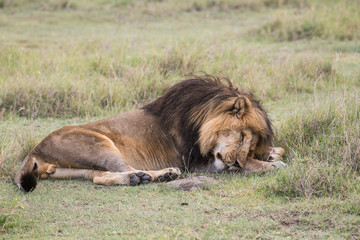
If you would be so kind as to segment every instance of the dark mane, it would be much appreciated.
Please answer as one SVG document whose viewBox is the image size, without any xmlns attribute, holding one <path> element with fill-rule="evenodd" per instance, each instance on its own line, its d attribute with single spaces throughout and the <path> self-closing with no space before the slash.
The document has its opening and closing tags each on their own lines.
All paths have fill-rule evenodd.
<svg viewBox="0 0 360 240">
<path fill-rule="evenodd" d="M 191 167 L 192 165 L 208 161 L 209 156 L 202 156 L 200 152 L 200 148 L 198 144 L 200 126 L 191 115 L 195 111 L 200 111 L 211 102 L 214 108 L 230 98 L 235 98 L 239 96 L 245 96 L 249 98 L 253 105 L 263 111 L 265 116 L 269 131 L 266 135 L 266 143 L 272 143 L 273 134 L 270 120 L 258 101 L 250 94 L 234 87 L 230 80 L 209 75 L 199 77 L 195 77 L 181 82 L 171 87 L 164 95 L 143 107 L 145 111 L 156 116 L 159 122 L 175 141 L 186 166 L 186 168 Z"/>
</svg>

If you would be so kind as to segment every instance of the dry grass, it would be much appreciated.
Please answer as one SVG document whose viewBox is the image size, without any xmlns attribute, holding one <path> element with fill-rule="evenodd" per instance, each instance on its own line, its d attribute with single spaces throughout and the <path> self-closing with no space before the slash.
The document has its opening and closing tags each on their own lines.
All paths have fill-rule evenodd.
<svg viewBox="0 0 360 240">
<path fill-rule="evenodd" d="M 296 7 L 303 8 L 309 6 L 309 1 L 305 0 L 223 0 L 201 0 L 179 1 L 174 0 L 162 1 L 154 1 L 150 0 L 142 1 L 127 0 L 111 1 L 104 1 L 98 0 L 89 2 L 84 0 L 79 1 L 61 0 L 48 1 L 44 0 L 40 0 L 35 3 L 30 0 L 15 0 L 11 1 L 7 0 L 0 0 L 0 8 L 11 9 L 24 7 L 32 9 L 39 9 L 45 11 L 70 10 L 77 10 L 82 9 L 89 10 L 100 9 L 104 10 L 113 9 L 120 10 L 124 9 L 128 11 L 131 10 L 132 14 L 135 12 L 150 15 L 168 15 L 173 13 L 187 11 L 185 12 L 215 11 L 244 10 L 248 10 L 257 11 L 274 8 L 291 7 Z"/>
<path fill-rule="evenodd" d="M 94 1 L 44 0 L 36 1 L 0 0 L 0 224 L 5 238 L 105 238 L 129 238 L 262 239 L 285 238 L 300 239 L 359 238 L 359 185 L 360 122 L 359 109 L 360 71 L 358 57 L 359 52 L 358 1 L 254 0 L 133 1 L 129 0 L 112 1 L 98 0 Z M 66 125 L 75 125 L 100 119 L 141 106 L 159 96 L 170 86 L 191 74 L 201 72 L 226 76 L 261 99 L 272 117 L 278 136 L 276 145 L 286 148 L 287 154 L 284 160 L 289 166 L 285 169 L 264 174 L 236 175 L 227 174 L 212 176 L 219 179 L 218 185 L 188 193 L 156 184 L 134 188 L 94 186 L 90 181 L 40 181 L 38 190 L 25 196 L 11 183 L 16 169 L 27 152 L 50 132 Z M 24 205 L 24 211 L 4 205 L 16 198 Z"/>
<path fill-rule="evenodd" d="M 312 93 L 316 91 L 336 89 L 344 84 L 344 72 L 338 71 L 334 66 L 334 60 L 325 54 L 281 53 L 269 54 L 266 50 L 236 48 L 237 46 L 221 49 L 214 49 L 212 43 L 206 43 L 203 47 L 199 41 L 192 43 L 183 43 L 172 45 L 158 54 L 148 53 L 142 53 L 142 59 L 136 51 L 128 58 L 121 56 L 129 56 L 130 52 L 121 46 L 113 46 L 111 55 L 101 44 L 91 44 L 96 50 L 92 53 L 85 53 L 81 51 L 65 59 L 67 55 L 59 56 L 56 50 L 49 51 L 46 58 L 39 56 L 37 50 L 23 50 L 19 48 L 11 48 L 4 51 L 3 63 L 0 68 L 6 78 L 0 79 L 0 83 L 3 87 L 0 91 L 0 117 L 5 118 L 9 113 L 32 118 L 43 117 L 50 117 L 93 116 L 111 111 L 116 113 L 120 109 L 127 110 L 134 107 L 138 107 L 161 95 L 169 85 L 192 74 L 199 74 L 203 71 L 213 74 L 226 75 L 264 100 L 270 99 L 275 100 L 280 99 L 289 94 Z M 71 48 L 67 54 L 72 50 L 76 51 L 81 46 L 76 46 L 75 50 Z M 31 60 L 36 60 L 37 64 L 30 64 Z M 24 54 L 21 59 L 16 60 L 20 54 Z"/>
<path fill-rule="evenodd" d="M 326 39 L 349 40 L 360 39 L 360 29 L 358 23 L 360 19 L 359 8 L 359 2 L 351 0 L 347 0 L 345 1 L 335 1 L 321 2 L 313 1 L 311 7 L 303 9 L 295 9 L 292 11 L 285 10 L 279 11 L 271 21 L 265 24 L 260 28 L 254 31 L 250 30 L 250 35 L 254 35 L 261 38 L 266 38 L 277 41 L 294 41 L 304 39 L 322 38 Z"/>
<path fill-rule="evenodd" d="M 360 154 L 360 113 L 358 107 L 360 103 L 356 96 L 347 98 L 333 99 L 328 102 L 329 103 L 306 107 L 306 110 L 286 120 L 279 128 L 278 136 L 279 140 L 278 144 L 285 147 L 287 150 L 290 167 L 276 175 L 276 176 L 266 187 L 270 192 L 270 194 L 278 194 L 289 197 L 317 197 L 338 196 L 345 199 L 349 194 L 359 192 Z"/>
<path fill-rule="evenodd" d="M 23 209 L 24 208 L 19 202 L 17 198 L 14 199 L 9 201 L 0 201 L 0 233 L 2 233 L 16 226 L 16 220 L 14 220 L 18 217 L 19 211 L 19 209 Z"/>
</svg>

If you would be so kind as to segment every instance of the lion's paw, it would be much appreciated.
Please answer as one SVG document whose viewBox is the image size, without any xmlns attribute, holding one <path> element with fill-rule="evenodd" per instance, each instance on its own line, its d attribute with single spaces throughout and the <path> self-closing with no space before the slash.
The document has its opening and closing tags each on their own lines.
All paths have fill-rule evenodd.
<svg viewBox="0 0 360 240">
<path fill-rule="evenodd" d="M 270 157 L 269 155 L 268 161 L 272 162 L 277 161 L 283 160 L 282 159 L 282 157 L 285 152 L 285 150 L 283 148 L 279 147 L 276 147 L 272 148 L 272 149 L 270 153 Z"/>
<path fill-rule="evenodd" d="M 170 168 L 169 167 L 168 172 L 167 172 L 163 175 L 158 177 L 158 181 L 163 182 L 167 182 L 175 180 L 179 177 L 180 173 L 180 169 L 176 168 Z"/>
<path fill-rule="evenodd" d="M 151 176 L 143 172 L 136 172 L 138 173 L 134 173 L 130 174 L 130 186 L 136 186 L 142 184 L 147 184 L 151 182 Z"/>
<path fill-rule="evenodd" d="M 174 174 L 180 175 L 181 174 L 181 170 L 178 168 L 169 168 L 169 171 Z"/>
<path fill-rule="evenodd" d="M 271 166 L 273 169 L 278 168 L 283 168 L 287 166 L 284 162 L 280 161 L 273 161 L 275 162 L 271 162 Z"/>
</svg>

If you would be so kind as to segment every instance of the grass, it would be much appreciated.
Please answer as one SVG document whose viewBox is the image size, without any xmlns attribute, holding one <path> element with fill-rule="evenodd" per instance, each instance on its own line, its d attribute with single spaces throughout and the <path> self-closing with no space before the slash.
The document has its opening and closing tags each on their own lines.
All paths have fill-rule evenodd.
<svg viewBox="0 0 360 240">
<path fill-rule="evenodd" d="M 337 196 L 341 198 L 346 198 L 350 193 L 359 193 L 360 151 L 360 135 L 359 122 L 360 118 L 358 97 L 354 96 L 348 99 L 344 98 L 337 99 L 333 97 L 326 103 L 322 103 L 288 119 L 280 126 L 281 130 L 278 135 L 279 141 L 278 145 L 285 146 L 289 155 L 289 159 L 292 164 L 290 168 L 285 171 L 281 171 L 273 180 L 272 182 L 266 185 L 270 191 L 269 194 L 280 194 L 288 197 Z"/>
<path fill-rule="evenodd" d="M 16 222 L 16 220 L 15 220 L 18 215 L 18 213 L 19 209 L 23 209 L 24 208 L 21 204 L 20 206 L 17 198 L 16 198 L 11 201 L 7 202 L 8 201 L 4 201 L 0 203 L 0 233 L 5 231 L 5 230 L 13 227 L 14 222 Z"/>
<path fill-rule="evenodd" d="M 360 87 L 358 9 L 358 1 L 255 0 L 136 1 L 127 0 L 115 1 L 98 0 L 94 1 L 12 1 L 0 1 L 0 238 L 11 239 L 61 238 L 188 239 L 284 239 L 358 239 L 360 235 L 360 138 L 359 91 Z M 191 74 L 200 74 L 203 72 L 226 76 L 261 99 L 273 120 L 277 136 L 276 145 L 286 148 L 285 162 L 289 165 L 285 169 L 264 174 L 236 175 L 209 175 L 219 179 L 219 183 L 207 189 L 185 192 L 160 184 L 135 187 L 114 187 L 96 186 L 86 181 L 40 181 L 38 188 L 30 194 L 22 194 L 12 183 L 12 179 L 24 155 L 43 138 L 52 131 L 66 125 L 75 125 L 97 120 L 136 108 L 158 97 L 170 86 Z"/>
<path fill-rule="evenodd" d="M 359 27 L 357 23 L 360 19 L 359 13 L 357 10 L 359 7 L 359 3 L 352 0 L 347 0 L 345 1 L 328 1 L 329 6 L 323 6 L 327 2 L 319 1 L 321 2 L 313 1 L 310 7 L 306 8 L 301 8 L 291 11 L 285 10 L 279 11 L 271 21 L 266 23 L 261 27 L 254 31 L 250 31 L 250 35 L 252 34 L 261 38 L 268 38 L 275 41 L 294 41 L 302 39 L 324 38 L 325 39 L 336 39 L 344 41 L 356 39 L 358 40 L 360 36 Z"/>
</svg>

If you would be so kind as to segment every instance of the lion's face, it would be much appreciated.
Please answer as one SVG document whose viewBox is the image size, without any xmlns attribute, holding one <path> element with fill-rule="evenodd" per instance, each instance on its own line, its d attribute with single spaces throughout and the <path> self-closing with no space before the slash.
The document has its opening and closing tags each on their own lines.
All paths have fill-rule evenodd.
<svg viewBox="0 0 360 240">
<path fill-rule="evenodd" d="M 206 119 L 200 129 L 199 142 L 201 153 L 205 156 L 209 153 L 213 154 L 215 160 L 214 164 L 217 171 L 222 171 L 226 169 L 231 170 L 235 170 L 240 168 L 244 168 L 248 158 L 254 158 L 255 155 L 259 156 L 263 156 L 267 147 L 264 143 L 266 136 L 266 132 L 271 132 L 271 128 L 267 123 L 265 114 L 257 107 L 253 105 L 247 96 L 240 96 L 239 97 L 225 101 L 217 107 L 213 114 Z"/>
<path fill-rule="evenodd" d="M 250 129 L 233 129 L 219 132 L 213 152 L 215 160 L 215 166 L 218 170 L 222 170 L 226 168 L 230 170 L 236 170 L 245 166 L 246 161 L 247 157 L 252 157 L 255 149 L 258 142 L 258 136 Z"/>
</svg>

